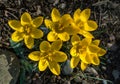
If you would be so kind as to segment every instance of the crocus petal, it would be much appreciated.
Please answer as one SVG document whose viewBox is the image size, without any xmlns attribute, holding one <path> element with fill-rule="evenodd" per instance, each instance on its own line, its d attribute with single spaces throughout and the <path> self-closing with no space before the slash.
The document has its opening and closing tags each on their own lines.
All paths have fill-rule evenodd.
<svg viewBox="0 0 120 84">
<path fill-rule="evenodd" d="M 34 19 L 33 19 L 32 23 L 33 27 L 37 28 L 38 27 L 42 24 L 43 20 L 43 17 L 40 16 L 38 17 Z"/>
<path fill-rule="evenodd" d="M 45 19 L 44 22 L 46 27 L 51 29 L 55 26 L 53 26 L 53 22 L 51 20 Z"/>
<path fill-rule="evenodd" d="M 74 45 L 78 42 L 80 41 L 80 37 L 78 35 L 74 35 L 71 37 L 71 41 L 72 45 Z"/>
<path fill-rule="evenodd" d="M 91 54 L 89 54 L 87 53 L 85 57 L 85 58 L 84 62 L 90 64 L 92 60 L 92 58 Z"/>
<path fill-rule="evenodd" d="M 40 45 L 40 50 L 41 52 L 44 51 L 42 52 L 47 51 L 51 49 L 51 46 L 49 42 L 47 41 L 42 41 Z"/>
<path fill-rule="evenodd" d="M 27 48 L 31 49 L 34 45 L 34 39 L 30 36 L 26 35 L 24 38 L 25 46 L 26 44 Z"/>
<path fill-rule="evenodd" d="M 91 59 L 92 63 L 92 64 L 97 65 L 101 64 L 100 63 L 100 61 L 97 55 L 98 54 L 91 54 L 92 60 Z"/>
<path fill-rule="evenodd" d="M 51 15 L 52 21 L 55 22 L 59 21 L 60 17 L 60 15 L 59 11 L 55 8 L 53 8 Z"/>
<path fill-rule="evenodd" d="M 56 40 L 58 41 L 54 41 L 51 45 L 51 49 L 56 50 L 60 50 L 62 46 L 62 41 L 60 40 Z"/>
<path fill-rule="evenodd" d="M 60 74 L 60 66 L 57 62 L 53 61 L 49 61 L 48 64 L 48 66 L 50 70 L 53 74 L 58 75 Z"/>
<path fill-rule="evenodd" d="M 81 10 L 78 8 L 74 13 L 73 18 L 76 24 L 80 19 L 80 14 Z"/>
<path fill-rule="evenodd" d="M 47 61 L 45 59 L 41 59 L 39 62 L 38 67 L 40 71 L 43 71 L 47 68 L 48 64 L 47 66 Z"/>
<path fill-rule="evenodd" d="M 26 12 L 22 14 L 21 19 L 21 24 L 24 25 L 30 25 L 30 24 L 32 20 L 32 19 L 29 13 Z"/>
<path fill-rule="evenodd" d="M 81 53 L 80 58 L 84 63 L 89 64 L 91 63 L 92 58 L 89 53 L 88 53 L 85 51 Z"/>
<path fill-rule="evenodd" d="M 101 49 L 98 51 L 98 56 L 102 56 L 105 55 L 106 51 L 107 50 Z"/>
<path fill-rule="evenodd" d="M 16 31 L 11 35 L 11 39 L 15 42 L 18 42 L 22 40 L 23 40 L 23 38 L 24 34 L 20 32 Z"/>
<path fill-rule="evenodd" d="M 69 15 L 71 14 L 64 14 L 60 19 L 60 23 L 64 26 L 69 26 L 72 22 L 73 24 L 73 20 L 71 16 Z"/>
<path fill-rule="evenodd" d="M 70 62 L 71 68 L 75 68 L 78 64 L 80 60 L 79 57 L 72 57 Z"/>
<path fill-rule="evenodd" d="M 81 41 L 82 45 L 86 46 L 90 45 L 90 44 L 92 41 L 92 39 L 90 38 L 85 38 Z"/>
<path fill-rule="evenodd" d="M 68 41 L 70 38 L 69 34 L 65 32 L 58 34 L 58 37 L 63 41 Z"/>
<path fill-rule="evenodd" d="M 34 61 L 39 61 L 40 59 L 40 51 L 35 51 L 31 53 L 28 55 L 28 58 Z"/>
<path fill-rule="evenodd" d="M 22 32 L 24 31 L 22 26 L 20 22 L 20 21 L 15 20 L 11 20 L 9 21 L 8 22 L 9 26 L 13 29 L 17 31 Z"/>
<path fill-rule="evenodd" d="M 87 68 L 88 64 L 87 64 L 83 62 L 82 61 L 80 66 L 82 71 L 83 71 Z"/>
<path fill-rule="evenodd" d="M 78 52 L 77 53 L 77 48 L 78 47 L 74 46 L 70 49 L 70 52 L 71 56 L 76 57 Z"/>
<path fill-rule="evenodd" d="M 34 38 L 39 38 L 43 37 L 43 32 L 39 29 L 33 29 L 32 32 L 30 32 L 31 37 Z"/>
<path fill-rule="evenodd" d="M 86 51 L 82 51 L 84 52 L 81 52 L 80 56 L 79 56 L 81 60 L 82 61 L 87 64 L 91 63 L 90 62 L 90 57 L 88 56 Z"/>
<path fill-rule="evenodd" d="M 92 43 L 97 46 L 100 44 L 100 40 L 94 40 Z"/>
<path fill-rule="evenodd" d="M 87 31 L 93 31 L 97 29 L 98 27 L 97 23 L 95 21 L 89 20 L 84 24 L 84 29 Z"/>
<path fill-rule="evenodd" d="M 100 49 L 98 46 L 94 45 L 90 45 L 87 47 L 87 51 L 91 53 L 98 53 L 98 52 Z"/>
<path fill-rule="evenodd" d="M 49 32 L 47 36 L 47 40 L 52 42 L 53 41 L 59 40 L 58 39 L 58 35 L 54 32 L 50 31 L 52 32 Z"/>
<path fill-rule="evenodd" d="M 82 22 L 87 22 L 88 18 L 89 19 L 91 11 L 90 9 L 86 9 L 82 11 L 80 15 L 80 18 Z"/>
<path fill-rule="evenodd" d="M 68 33 L 70 35 L 78 34 L 78 33 L 80 30 L 80 28 L 75 25 L 77 24 L 73 23 L 70 23 L 69 26 L 65 26 L 64 29 L 64 31 Z"/>
<path fill-rule="evenodd" d="M 53 60 L 57 62 L 63 62 L 67 60 L 67 55 L 63 52 L 59 51 L 55 51 L 52 57 Z"/>
<path fill-rule="evenodd" d="M 82 35 L 87 38 L 94 38 L 94 36 L 90 33 L 87 31 L 81 29 L 78 33 Z"/>
</svg>

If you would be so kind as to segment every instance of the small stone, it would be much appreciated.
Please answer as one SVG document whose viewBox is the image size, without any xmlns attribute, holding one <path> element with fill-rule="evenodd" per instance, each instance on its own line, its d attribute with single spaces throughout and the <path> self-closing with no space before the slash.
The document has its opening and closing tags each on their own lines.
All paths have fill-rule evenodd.
<svg viewBox="0 0 120 84">
<path fill-rule="evenodd" d="M 14 53 L 11 52 L 7 50 L 4 50 L 0 49 L 0 84 L 16 84 L 19 74 L 20 70 L 20 67 L 19 62 L 17 58 Z"/>
<path fill-rule="evenodd" d="M 98 73 L 94 68 L 90 67 L 89 66 L 86 70 L 86 71 L 95 75 L 96 77 L 98 74 Z"/>
<path fill-rule="evenodd" d="M 60 3 L 60 8 L 63 9 L 67 6 L 65 5 L 67 4 L 63 3 L 61 5 Z"/>
<path fill-rule="evenodd" d="M 70 60 L 67 60 L 63 66 L 62 69 L 62 73 L 65 75 L 70 75 L 73 71 L 73 70 L 70 66 Z"/>
<path fill-rule="evenodd" d="M 41 7 L 39 6 L 37 6 L 37 13 L 36 11 L 37 15 L 39 15 L 41 14 Z"/>
<path fill-rule="evenodd" d="M 108 69 L 104 66 L 102 66 L 102 68 L 104 71 Z"/>
<path fill-rule="evenodd" d="M 113 43 L 107 43 L 107 47 L 109 48 L 113 46 Z"/>
<path fill-rule="evenodd" d="M 54 1 L 53 6 L 56 6 L 59 2 L 59 0 L 55 0 L 55 3 Z"/>
</svg>

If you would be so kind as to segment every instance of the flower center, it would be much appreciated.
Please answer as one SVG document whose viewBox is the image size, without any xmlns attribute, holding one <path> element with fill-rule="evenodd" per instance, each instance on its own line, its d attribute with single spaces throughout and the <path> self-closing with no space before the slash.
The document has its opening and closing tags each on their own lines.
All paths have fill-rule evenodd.
<svg viewBox="0 0 120 84">
<path fill-rule="evenodd" d="M 76 55 L 79 56 L 80 56 L 81 53 L 86 50 L 86 47 L 80 44 L 76 44 Z"/>
<path fill-rule="evenodd" d="M 24 31 L 26 35 L 30 34 L 31 30 L 31 28 L 30 27 L 26 25 L 25 27 L 24 25 Z"/>
<path fill-rule="evenodd" d="M 57 33 L 63 33 L 64 31 L 64 26 L 58 22 L 55 23 L 54 31 Z"/>
<path fill-rule="evenodd" d="M 42 53 L 42 59 L 45 59 L 49 61 L 52 61 L 52 54 L 54 54 L 50 51 Z"/>
<path fill-rule="evenodd" d="M 84 23 L 82 21 L 78 20 L 76 23 L 77 26 L 81 29 L 85 28 L 84 27 Z"/>
</svg>

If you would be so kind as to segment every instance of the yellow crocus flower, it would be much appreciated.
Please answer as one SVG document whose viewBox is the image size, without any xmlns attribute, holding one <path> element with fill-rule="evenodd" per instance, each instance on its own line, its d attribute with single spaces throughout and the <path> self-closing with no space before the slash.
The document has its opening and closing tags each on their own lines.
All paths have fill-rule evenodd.
<svg viewBox="0 0 120 84">
<path fill-rule="evenodd" d="M 80 31 L 79 32 L 77 32 L 85 37 L 90 38 L 94 38 L 94 36 L 88 31 L 93 31 L 97 29 L 98 27 L 97 23 L 95 21 L 91 20 L 89 20 L 90 14 L 91 14 L 91 10 L 89 9 L 85 9 L 82 11 L 79 9 L 78 9 L 74 12 L 73 17 L 74 21 L 77 27 L 79 27 Z"/>
<path fill-rule="evenodd" d="M 43 20 L 43 18 L 44 17 L 40 16 L 34 19 L 32 19 L 29 13 L 25 12 L 26 13 L 23 13 L 20 19 L 20 21 L 16 20 L 9 20 L 8 23 L 10 27 L 14 30 L 16 31 L 11 35 L 11 37 L 14 42 L 18 42 L 24 40 L 24 42 L 27 47 L 27 48 L 31 49 L 33 47 L 34 43 L 34 39 L 37 39 L 43 37 L 43 33 L 40 29 L 36 29 L 42 24 Z"/>
<path fill-rule="evenodd" d="M 67 55 L 63 52 L 58 50 L 60 50 L 62 46 L 62 41 L 60 40 L 56 40 L 58 41 L 54 41 L 51 45 L 48 41 L 45 41 L 41 42 L 39 49 L 40 47 L 40 51 L 35 51 L 29 54 L 28 56 L 31 60 L 35 61 L 39 61 L 39 62 L 38 66 L 40 71 L 43 71 L 48 67 L 53 74 L 58 75 L 60 74 L 60 64 L 59 66 L 58 62 L 63 62 L 67 60 Z"/>
<path fill-rule="evenodd" d="M 71 39 L 71 42 L 73 46 L 70 51 L 71 57 L 72 55 L 71 63 L 71 67 L 74 68 L 77 66 L 80 61 L 81 61 L 81 65 L 80 66 L 82 70 L 85 70 L 88 64 L 90 64 L 99 65 L 100 63 L 99 56 L 103 56 L 106 52 L 105 50 L 99 47 L 98 46 L 100 42 L 100 40 L 96 40 L 92 41 L 92 38 L 85 38 L 81 40 L 80 39 L 78 35 L 73 35 Z"/>
<path fill-rule="evenodd" d="M 52 31 L 49 32 L 47 36 L 48 41 L 55 41 L 59 39 L 61 39 L 63 41 L 67 41 L 71 38 L 70 37 L 69 35 L 73 34 L 78 31 L 78 29 L 70 26 L 72 25 L 70 24 L 73 24 L 73 20 L 71 16 L 69 15 L 71 14 L 65 14 L 62 16 L 61 16 L 59 11 L 55 8 L 54 7 L 51 13 L 51 17 L 52 21 L 48 19 L 44 19 L 46 20 L 44 21 L 47 28 L 50 28 Z"/>
</svg>

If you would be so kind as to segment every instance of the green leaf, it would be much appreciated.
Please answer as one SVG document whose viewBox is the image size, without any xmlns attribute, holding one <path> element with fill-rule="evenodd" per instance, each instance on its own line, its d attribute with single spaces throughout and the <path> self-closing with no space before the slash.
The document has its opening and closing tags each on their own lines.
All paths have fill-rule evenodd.
<svg viewBox="0 0 120 84">
<path fill-rule="evenodd" d="M 13 41 L 12 40 L 10 37 L 9 41 L 10 43 L 10 47 L 15 49 L 16 48 L 23 46 L 23 42 L 19 42 L 17 43 Z"/>
<path fill-rule="evenodd" d="M 30 61 L 23 59 L 21 59 L 21 63 L 24 67 L 27 72 L 32 73 L 33 69 L 33 65 L 28 62 Z"/>
<path fill-rule="evenodd" d="M 19 83 L 21 84 L 25 84 L 25 78 L 26 78 L 25 74 L 26 72 L 24 68 L 22 66 L 20 72 L 20 76 Z"/>
<path fill-rule="evenodd" d="M 24 57 L 25 53 L 24 55 L 25 51 L 25 48 L 23 48 L 23 42 L 19 42 L 17 43 L 13 41 L 10 39 L 9 42 L 10 40 L 10 44 L 11 48 L 13 48 L 17 56 L 24 58 Z"/>
</svg>

